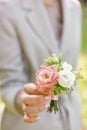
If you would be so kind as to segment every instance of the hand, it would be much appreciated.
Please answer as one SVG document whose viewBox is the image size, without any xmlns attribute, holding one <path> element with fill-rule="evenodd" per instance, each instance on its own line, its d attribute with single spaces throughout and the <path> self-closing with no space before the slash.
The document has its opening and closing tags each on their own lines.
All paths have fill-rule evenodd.
<svg viewBox="0 0 87 130">
<path fill-rule="evenodd" d="M 48 104 L 47 99 L 49 99 L 49 97 L 41 94 L 41 92 L 39 92 L 39 89 L 38 91 L 34 84 L 28 84 L 24 86 L 24 92 L 21 97 L 22 99 L 23 106 L 24 116 L 24 121 L 30 123 L 32 123 L 38 121 L 40 118 L 38 114 L 43 111 L 47 109 L 49 105 Z"/>
</svg>

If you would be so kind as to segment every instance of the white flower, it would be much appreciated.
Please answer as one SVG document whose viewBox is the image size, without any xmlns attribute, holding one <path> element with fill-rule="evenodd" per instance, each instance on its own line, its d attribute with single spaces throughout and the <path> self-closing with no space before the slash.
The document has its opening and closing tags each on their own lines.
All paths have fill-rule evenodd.
<svg viewBox="0 0 87 130">
<path fill-rule="evenodd" d="M 70 70 L 72 70 L 72 66 L 66 62 L 65 62 L 61 64 L 63 65 L 62 66 L 64 70 L 72 71 Z"/>
<path fill-rule="evenodd" d="M 75 73 L 74 75 L 71 71 L 63 70 L 59 72 L 59 80 L 58 78 L 59 85 L 61 85 L 63 87 L 69 88 L 73 86 L 76 78 Z"/>
</svg>

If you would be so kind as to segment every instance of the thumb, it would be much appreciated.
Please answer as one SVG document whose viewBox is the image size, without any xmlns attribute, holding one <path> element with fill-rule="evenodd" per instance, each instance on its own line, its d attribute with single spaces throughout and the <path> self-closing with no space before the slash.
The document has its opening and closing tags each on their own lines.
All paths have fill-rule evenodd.
<svg viewBox="0 0 87 130">
<path fill-rule="evenodd" d="M 36 87 L 36 85 L 32 83 L 28 83 L 30 84 L 26 84 L 24 87 L 24 91 L 29 94 L 34 95 L 43 95 Z"/>
</svg>

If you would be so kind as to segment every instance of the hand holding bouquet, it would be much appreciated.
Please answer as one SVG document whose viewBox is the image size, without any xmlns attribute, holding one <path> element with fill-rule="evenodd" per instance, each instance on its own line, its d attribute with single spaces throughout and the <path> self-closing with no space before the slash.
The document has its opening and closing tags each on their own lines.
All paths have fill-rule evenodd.
<svg viewBox="0 0 87 130">
<path fill-rule="evenodd" d="M 58 95 L 62 94 L 60 95 L 63 95 L 67 93 L 67 92 L 70 93 L 73 91 L 73 87 L 76 83 L 77 80 L 81 78 L 81 76 L 79 72 L 80 71 L 74 71 L 72 66 L 66 62 L 64 62 L 62 61 L 62 57 L 60 54 L 58 57 L 54 54 L 51 54 L 53 55 L 47 58 L 49 59 L 46 59 L 44 64 L 43 66 L 42 64 L 40 69 L 36 74 L 36 86 L 40 92 L 44 95 L 47 95 L 51 97 L 51 100 L 50 105 L 48 109 L 48 111 L 52 112 L 53 110 L 56 113 L 58 110 L 58 103 L 57 105 Z"/>
</svg>

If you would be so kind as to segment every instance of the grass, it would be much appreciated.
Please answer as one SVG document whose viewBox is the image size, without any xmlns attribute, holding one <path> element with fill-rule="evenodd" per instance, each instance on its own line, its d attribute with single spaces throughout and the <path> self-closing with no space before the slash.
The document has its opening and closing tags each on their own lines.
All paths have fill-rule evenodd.
<svg viewBox="0 0 87 130">
<path fill-rule="evenodd" d="M 79 61 L 79 67 L 83 68 L 82 69 L 82 72 L 83 78 L 80 82 L 80 89 L 79 87 L 81 97 L 82 109 L 82 115 L 83 123 L 85 127 L 85 130 L 87 130 L 87 5 L 86 5 L 84 6 L 83 7 L 83 14 L 82 29 L 82 48 L 81 55 Z"/>
</svg>

